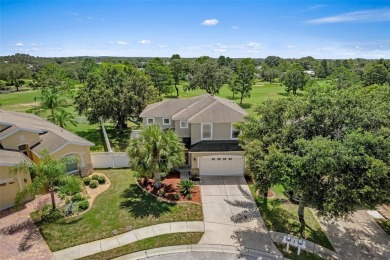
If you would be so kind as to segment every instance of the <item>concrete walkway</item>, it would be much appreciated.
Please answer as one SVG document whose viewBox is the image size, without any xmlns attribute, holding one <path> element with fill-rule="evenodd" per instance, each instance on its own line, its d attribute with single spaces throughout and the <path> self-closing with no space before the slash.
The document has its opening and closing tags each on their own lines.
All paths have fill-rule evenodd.
<svg viewBox="0 0 390 260">
<path fill-rule="evenodd" d="M 185 245 L 165 247 L 157 248 L 146 250 L 115 258 L 117 260 L 138 259 L 142 259 L 146 258 L 149 259 L 216 259 L 252 259 L 288 259 L 280 256 L 257 250 L 248 248 L 225 245 L 199 244 L 194 244 L 192 245 Z"/>
<path fill-rule="evenodd" d="M 198 244 L 220 244 L 238 247 L 250 248 L 278 255 L 282 255 L 274 244 L 272 239 L 263 221 L 247 184 L 243 176 L 233 177 L 216 177 L 201 177 L 202 202 L 205 226 L 205 233 Z"/>
<path fill-rule="evenodd" d="M 320 218 L 318 219 L 322 229 L 329 239 L 341 259 L 371 259 L 386 260 L 390 259 L 390 238 L 369 214 L 364 210 L 359 210 L 346 220 L 340 219 L 336 221 L 331 221 L 327 222 Z"/>
<path fill-rule="evenodd" d="M 54 257 L 59 260 L 65 259 L 64 260 L 76 259 L 84 257 L 112 249 L 144 239 L 165 234 L 173 233 L 192 232 L 204 232 L 204 223 L 201 221 L 194 221 L 190 222 L 176 222 L 160 224 L 146 227 L 138 229 L 108 238 L 87 243 L 68 248 L 54 252 Z"/>
</svg>

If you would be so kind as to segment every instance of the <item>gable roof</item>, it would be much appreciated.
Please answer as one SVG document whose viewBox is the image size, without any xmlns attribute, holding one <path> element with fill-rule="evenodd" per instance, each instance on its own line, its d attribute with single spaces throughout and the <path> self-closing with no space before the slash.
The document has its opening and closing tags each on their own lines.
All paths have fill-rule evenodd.
<svg viewBox="0 0 390 260">
<path fill-rule="evenodd" d="M 94 144 L 50 122 L 35 115 L 26 113 L 15 112 L 0 110 L 0 125 L 9 126 L 1 131 L 0 132 L 0 141 L 22 130 L 38 133 L 40 136 L 41 142 L 34 146 L 33 150 L 38 152 L 46 148 L 51 154 L 57 148 L 66 144 L 74 144 L 84 146 L 93 146 Z"/>
<path fill-rule="evenodd" d="M 29 159 L 21 153 L 17 151 L 4 150 L 0 149 L 0 166 L 13 166 L 19 163 L 24 160 L 27 161 L 29 161 Z"/>
<path fill-rule="evenodd" d="M 170 99 L 150 105 L 141 113 L 140 117 L 169 117 L 175 120 L 187 121 L 191 123 L 213 122 L 214 123 L 231 123 L 239 121 L 243 119 L 243 117 L 247 115 L 247 112 L 234 102 L 223 98 L 208 94 L 204 94 L 193 98 L 181 99 Z"/>
</svg>

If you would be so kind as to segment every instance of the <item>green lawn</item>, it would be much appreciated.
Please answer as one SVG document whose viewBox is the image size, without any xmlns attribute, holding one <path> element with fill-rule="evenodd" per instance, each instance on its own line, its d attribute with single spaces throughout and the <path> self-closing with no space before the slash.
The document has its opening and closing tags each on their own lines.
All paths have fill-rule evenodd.
<svg viewBox="0 0 390 260">
<path fill-rule="evenodd" d="M 0 94 L 0 104 L 2 104 L 1 109 L 8 110 L 23 112 L 31 108 L 39 106 L 39 102 L 35 102 L 34 97 L 36 97 L 39 95 L 39 91 L 22 91 L 20 92 L 16 92 L 5 94 Z"/>
<path fill-rule="evenodd" d="M 177 233 L 175 234 L 170 234 L 162 235 L 138 241 L 121 247 L 106 251 L 90 256 L 85 257 L 80 259 L 91 260 L 98 260 L 111 259 L 128 254 L 149 249 L 169 246 L 180 245 L 197 244 L 202 237 L 203 233 Z"/>
<path fill-rule="evenodd" d="M 65 248 L 112 236 L 114 229 L 119 233 L 126 232 L 129 225 L 134 229 L 161 223 L 181 221 L 193 221 L 202 220 L 203 216 L 201 206 L 196 204 L 169 204 L 158 201 L 150 195 L 142 191 L 135 183 L 135 179 L 131 170 L 125 169 L 115 169 L 111 170 L 98 170 L 107 176 L 111 183 L 110 189 L 97 197 L 93 205 L 92 209 L 83 215 L 51 222 L 41 222 L 36 213 L 32 215 L 41 233 L 52 251 L 56 251 Z"/>
<path fill-rule="evenodd" d="M 253 184 L 249 185 L 263 219 L 268 229 L 271 230 L 290 234 L 296 236 L 300 236 L 300 224 L 298 220 L 298 215 L 297 213 L 298 205 L 291 203 L 283 193 L 284 190 L 282 186 L 276 186 L 271 189 L 275 194 L 275 198 L 269 198 L 266 203 L 263 198 L 255 194 Z M 334 250 L 330 242 L 321 228 L 315 217 L 312 213 L 309 208 L 305 208 L 305 217 L 306 227 L 304 231 L 304 238 L 332 250 Z"/>
</svg>

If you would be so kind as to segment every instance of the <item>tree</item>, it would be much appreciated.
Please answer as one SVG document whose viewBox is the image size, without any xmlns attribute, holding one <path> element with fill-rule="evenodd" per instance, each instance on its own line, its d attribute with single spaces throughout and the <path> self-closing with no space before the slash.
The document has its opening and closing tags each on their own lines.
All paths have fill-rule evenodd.
<svg viewBox="0 0 390 260">
<path fill-rule="evenodd" d="M 28 70 L 27 65 L 19 63 L 13 63 L 3 66 L 4 70 L 1 77 L 5 80 L 10 82 L 11 84 L 15 86 L 17 92 L 19 89 L 22 85 L 24 83 L 23 79 L 29 78 L 31 77 L 31 73 L 29 69 Z"/>
<path fill-rule="evenodd" d="M 177 58 L 173 59 L 172 59 L 170 63 L 170 67 L 172 74 L 175 86 L 176 92 L 177 97 L 179 97 L 179 89 L 177 85 L 180 83 L 180 79 L 182 78 L 184 70 L 183 67 L 183 63 L 181 59 Z"/>
<path fill-rule="evenodd" d="M 304 71 L 304 68 L 298 63 L 294 63 L 292 64 L 291 64 L 287 72 L 283 75 L 282 80 L 283 83 L 286 87 L 286 91 L 289 93 L 291 90 L 295 96 L 296 94 L 298 89 L 302 90 L 306 83 L 308 79 Z"/>
<path fill-rule="evenodd" d="M 329 218 L 343 217 L 353 212 L 359 207 L 374 207 L 379 204 L 390 200 L 390 156 L 390 117 L 387 111 L 390 104 L 390 88 L 377 86 L 367 89 L 355 86 L 341 89 L 331 86 L 314 86 L 302 97 L 293 96 L 286 99 L 269 101 L 259 106 L 257 110 L 260 119 L 251 117 L 241 125 L 241 134 L 238 141 L 245 147 L 248 167 L 254 180 L 256 189 L 262 192 L 267 192 L 270 187 L 276 184 L 281 184 L 287 189 L 298 193 L 301 198 L 298 212 L 301 225 L 304 229 L 304 208 L 307 204 L 318 210 L 319 215 Z"/>
<path fill-rule="evenodd" d="M 47 64 L 40 72 L 38 75 L 37 80 L 37 86 L 43 89 L 49 89 L 55 92 L 65 91 L 69 91 L 72 86 L 73 85 L 71 81 L 67 76 L 67 72 L 57 65 L 53 64 Z"/>
<path fill-rule="evenodd" d="M 343 66 L 341 66 L 334 70 L 334 71 L 330 76 L 330 78 L 335 86 L 340 89 L 343 88 L 348 88 L 352 86 L 357 84 L 359 82 L 359 78 L 357 74 L 347 69 Z"/>
<path fill-rule="evenodd" d="M 264 74 L 265 79 L 269 81 L 270 84 L 272 84 L 273 80 L 279 76 L 279 71 L 277 69 L 273 68 L 269 68 L 265 70 L 263 74 Z"/>
<path fill-rule="evenodd" d="M 173 130 L 163 131 L 158 125 L 151 125 L 153 126 L 148 126 L 141 131 L 138 138 L 130 139 L 129 145 L 127 152 L 130 159 L 130 165 L 146 182 L 148 177 L 149 178 L 153 177 L 156 182 L 157 187 L 161 177 L 164 177 L 168 171 L 183 164 L 185 162 L 184 153 L 185 148 L 182 142 Z"/>
<path fill-rule="evenodd" d="M 84 83 L 87 78 L 87 76 L 88 74 L 93 72 L 97 66 L 96 62 L 93 59 L 87 58 L 83 60 L 81 65 L 77 72 L 80 83 Z"/>
<path fill-rule="evenodd" d="M 147 75 L 133 66 L 120 64 L 103 63 L 100 67 L 95 69 L 94 73 L 89 73 L 86 82 L 86 87 L 80 89 L 75 101 L 76 110 L 80 114 L 84 113 L 87 117 L 89 122 L 96 123 L 101 120 L 111 120 L 116 123 L 120 133 L 123 133 L 123 128 L 127 126 L 127 119 L 139 125 L 140 121 L 139 115 L 148 104 L 161 100 L 160 96 Z"/>
<path fill-rule="evenodd" d="M 280 57 L 274 56 L 269 56 L 267 57 L 266 57 L 264 61 L 268 66 L 272 68 L 274 67 L 278 67 L 280 62 L 282 59 Z"/>
<path fill-rule="evenodd" d="M 330 69 L 328 68 L 328 64 L 327 60 L 324 59 L 318 64 L 314 67 L 315 75 L 320 78 L 325 78 L 330 75 Z"/>
<path fill-rule="evenodd" d="M 248 58 L 240 61 L 237 68 L 236 73 L 235 71 L 236 76 L 237 86 L 238 88 L 236 89 L 239 94 L 240 92 L 240 106 L 242 103 L 242 101 L 244 97 L 250 97 L 251 92 L 252 90 L 252 86 L 254 82 L 256 69 L 252 59 Z"/>
<path fill-rule="evenodd" d="M 389 72 L 387 71 L 386 67 L 382 64 L 375 64 L 371 66 L 370 66 L 364 75 L 365 83 L 366 87 L 367 86 L 375 84 L 383 85 L 384 84 L 387 82 L 387 76 Z"/>
<path fill-rule="evenodd" d="M 239 87 L 238 84 L 237 75 L 236 73 L 232 73 L 230 78 L 228 82 L 228 88 L 232 93 L 232 99 L 235 99 L 235 94 L 239 93 L 238 92 Z"/>
<path fill-rule="evenodd" d="M 160 95 L 162 94 L 166 94 L 170 92 L 169 87 L 171 83 L 172 76 L 171 71 L 167 65 L 165 65 L 163 61 L 159 58 L 154 58 L 156 59 L 151 60 L 146 67 L 145 72 L 150 76 L 155 88 L 158 90 Z"/>
<path fill-rule="evenodd" d="M 42 89 L 41 91 L 41 95 L 38 97 L 41 101 L 41 108 L 50 110 L 51 115 L 50 116 L 50 120 L 55 123 L 55 110 L 56 110 L 63 107 L 64 106 L 66 102 L 65 101 L 62 97 L 60 92 L 58 92 L 53 89 Z"/>
<path fill-rule="evenodd" d="M 25 186 L 23 190 L 18 193 L 16 199 L 16 205 L 20 205 L 26 197 L 34 195 L 39 194 L 44 191 L 49 191 L 51 195 L 52 208 L 55 209 L 56 208 L 55 197 L 55 188 L 56 184 L 61 183 L 65 184 L 70 182 L 76 177 L 66 174 L 66 164 L 72 160 L 65 156 L 63 159 L 57 160 L 53 159 L 45 150 L 40 154 L 40 162 L 37 164 L 35 164 L 30 161 L 23 161 L 16 165 L 11 168 L 10 173 L 16 173 L 20 171 L 29 172 L 34 172 L 34 177 L 32 183 Z"/>
<path fill-rule="evenodd" d="M 53 114 L 54 115 L 49 116 L 49 120 L 57 124 L 61 127 L 63 128 L 67 128 L 68 123 L 72 124 L 73 126 L 77 126 L 77 123 L 73 114 L 69 112 L 64 109 L 60 109 Z"/>
<path fill-rule="evenodd" d="M 190 79 L 190 84 L 187 88 L 188 90 L 192 90 L 200 88 L 204 90 L 210 94 L 215 94 L 219 93 L 220 88 L 226 83 L 230 77 L 231 69 L 224 67 L 219 68 L 217 62 L 209 58 L 205 58 L 201 57 L 200 61 L 196 63 L 193 74 Z"/>
</svg>

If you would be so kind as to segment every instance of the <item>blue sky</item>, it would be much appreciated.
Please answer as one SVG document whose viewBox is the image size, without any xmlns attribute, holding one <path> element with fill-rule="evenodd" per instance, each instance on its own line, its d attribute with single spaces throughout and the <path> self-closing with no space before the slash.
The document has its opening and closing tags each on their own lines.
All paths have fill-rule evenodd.
<svg viewBox="0 0 390 260">
<path fill-rule="evenodd" d="M 0 56 L 18 53 L 25 53 L 35 56 L 106 56 L 169 57 L 176 52 L 183 57 L 196 57 L 204 55 L 215 57 L 219 56 L 264 58 L 270 55 L 274 55 L 286 58 L 297 58 L 307 56 L 318 58 L 390 58 L 390 1 L 361 1 L 357 0 L 311 1 L 271 0 L 266 1 L 244 0 L 207 1 L 203 0 L 151 1 L 117 1 L 53 0 L 49 1 L 35 0 L 0 0 Z"/>
</svg>

